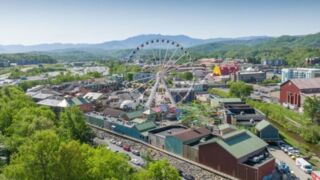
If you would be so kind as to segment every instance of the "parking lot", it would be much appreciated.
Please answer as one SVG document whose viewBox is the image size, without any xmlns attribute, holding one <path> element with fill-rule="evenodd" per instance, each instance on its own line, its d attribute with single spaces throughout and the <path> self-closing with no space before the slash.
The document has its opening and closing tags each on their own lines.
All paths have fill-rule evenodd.
<svg viewBox="0 0 320 180">
<path fill-rule="evenodd" d="M 284 152 L 276 146 L 271 146 L 269 147 L 268 148 L 269 152 L 274 156 L 274 158 L 284 162 L 289 166 L 290 170 L 294 172 L 295 176 L 299 179 L 303 180 L 307 180 L 309 177 L 311 180 L 311 176 L 302 171 L 301 169 L 297 167 L 294 160 L 292 159 Z M 287 179 L 291 179 L 293 178 L 289 178 Z"/>
</svg>

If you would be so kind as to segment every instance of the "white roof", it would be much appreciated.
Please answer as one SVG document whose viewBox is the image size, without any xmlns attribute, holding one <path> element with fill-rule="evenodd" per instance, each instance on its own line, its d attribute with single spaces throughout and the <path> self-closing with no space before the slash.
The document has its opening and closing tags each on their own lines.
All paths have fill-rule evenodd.
<svg viewBox="0 0 320 180">
<path fill-rule="evenodd" d="M 100 98 L 103 94 L 102 93 L 92 92 L 88 92 L 88 93 L 84 95 L 84 98 L 91 100 L 96 100 Z"/>
<path fill-rule="evenodd" d="M 62 107 L 61 104 L 62 100 L 52 99 L 45 99 L 36 103 L 39 105 L 43 105 L 53 107 Z"/>
</svg>

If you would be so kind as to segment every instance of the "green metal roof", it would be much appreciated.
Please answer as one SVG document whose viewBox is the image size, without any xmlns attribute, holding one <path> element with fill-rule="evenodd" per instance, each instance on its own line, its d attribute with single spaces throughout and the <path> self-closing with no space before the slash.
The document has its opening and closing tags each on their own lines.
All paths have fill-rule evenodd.
<svg viewBox="0 0 320 180">
<path fill-rule="evenodd" d="M 260 121 L 260 122 L 256 124 L 255 128 L 259 131 L 260 131 L 265 128 L 271 125 L 268 121 L 264 120 Z"/>
<path fill-rule="evenodd" d="M 156 124 L 152 121 L 145 121 L 145 122 L 138 124 L 135 125 L 136 129 L 141 132 L 156 128 Z"/>
<path fill-rule="evenodd" d="M 90 103 L 87 99 L 79 97 L 74 97 L 70 99 L 67 99 L 67 103 L 70 105 L 79 105 L 86 104 Z"/>
<path fill-rule="evenodd" d="M 130 120 L 133 119 L 143 116 L 143 111 L 132 111 L 125 114 L 127 115 L 127 116 Z"/>
<path fill-rule="evenodd" d="M 266 143 L 262 140 L 250 132 L 245 130 L 237 130 L 239 131 L 232 132 L 225 135 L 220 138 L 214 138 L 204 143 L 204 144 L 213 143 L 217 143 L 227 151 L 233 156 L 238 159 L 251 153 L 263 148 L 267 146 L 267 143 Z"/>
</svg>

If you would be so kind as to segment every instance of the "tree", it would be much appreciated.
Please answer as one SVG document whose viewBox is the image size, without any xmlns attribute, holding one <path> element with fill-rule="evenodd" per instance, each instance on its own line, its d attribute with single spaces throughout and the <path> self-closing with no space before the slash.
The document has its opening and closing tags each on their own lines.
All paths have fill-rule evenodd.
<svg viewBox="0 0 320 180">
<path fill-rule="evenodd" d="M 307 116 L 311 118 L 312 122 L 313 122 L 319 125 L 320 123 L 320 97 L 318 96 L 315 96 L 311 97 L 307 97 L 304 102 L 303 106 L 304 110 L 304 112 Z"/>
<path fill-rule="evenodd" d="M 245 83 L 241 81 L 237 82 L 231 82 L 230 85 L 230 92 L 229 92 L 231 96 L 236 96 L 234 97 L 242 98 L 242 99 L 248 96 L 252 93 L 253 89 L 253 87 L 252 86 Z"/>
<path fill-rule="evenodd" d="M 153 162 L 148 165 L 146 170 L 142 170 L 137 173 L 136 175 L 136 179 L 140 179 L 159 180 L 176 180 L 180 178 L 179 175 L 179 174 L 175 168 L 169 164 L 167 160 L 165 159 L 166 160 L 161 160 Z"/>
<path fill-rule="evenodd" d="M 38 131 L 27 140 L 24 144 L 20 146 L 18 152 L 14 155 L 10 164 L 4 168 L 4 174 L 7 179 L 23 179 L 48 180 L 61 179 L 76 180 L 115 179 L 128 179 L 133 174 L 133 170 L 124 157 L 109 150 L 103 147 L 93 148 L 86 144 L 81 144 L 77 141 L 72 140 L 66 141 L 62 140 L 53 130 L 47 130 L 43 131 Z"/>
<path fill-rule="evenodd" d="M 67 136 L 72 137 L 70 138 L 80 140 L 80 142 L 91 142 L 93 137 L 93 134 L 90 128 L 86 125 L 85 121 L 85 117 L 83 113 L 78 107 L 74 106 L 72 107 L 66 108 L 60 115 L 60 119 L 61 127 L 67 131 Z"/>
<path fill-rule="evenodd" d="M 10 179 L 41 179 L 46 180 L 54 178 L 55 166 L 54 161 L 57 155 L 56 153 L 59 147 L 59 139 L 57 135 L 52 131 L 41 131 L 36 133 L 21 146 L 20 145 L 18 153 L 14 155 L 10 164 L 10 165 L 5 168 L 4 171 L 5 176 Z"/>
</svg>

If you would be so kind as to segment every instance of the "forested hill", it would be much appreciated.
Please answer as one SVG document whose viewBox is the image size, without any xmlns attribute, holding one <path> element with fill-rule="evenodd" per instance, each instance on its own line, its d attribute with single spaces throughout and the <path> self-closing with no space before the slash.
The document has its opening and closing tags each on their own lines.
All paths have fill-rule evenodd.
<svg viewBox="0 0 320 180">
<path fill-rule="evenodd" d="M 218 57 L 241 58 L 247 58 L 253 61 L 259 62 L 263 59 L 283 59 L 287 61 L 291 65 L 302 65 L 305 58 L 310 57 L 320 56 L 320 33 L 308 35 L 300 36 L 283 36 L 266 40 L 260 42 L 247 40 L 239 41 L 228 41 L 212 43 L 197 46 L 190 48 L 190 52 L 197 57 Z"/>
<path fill-rule="evenodd" d="M 21 64 L 31 64 L 48 63 L 56 63 L 57 61 L 53 58 L 50 56 L 44 54 L 34 53 L 15 53 L 13 54 L 0 54 L 0 62 L 5 62 Z"/>
</svg>

